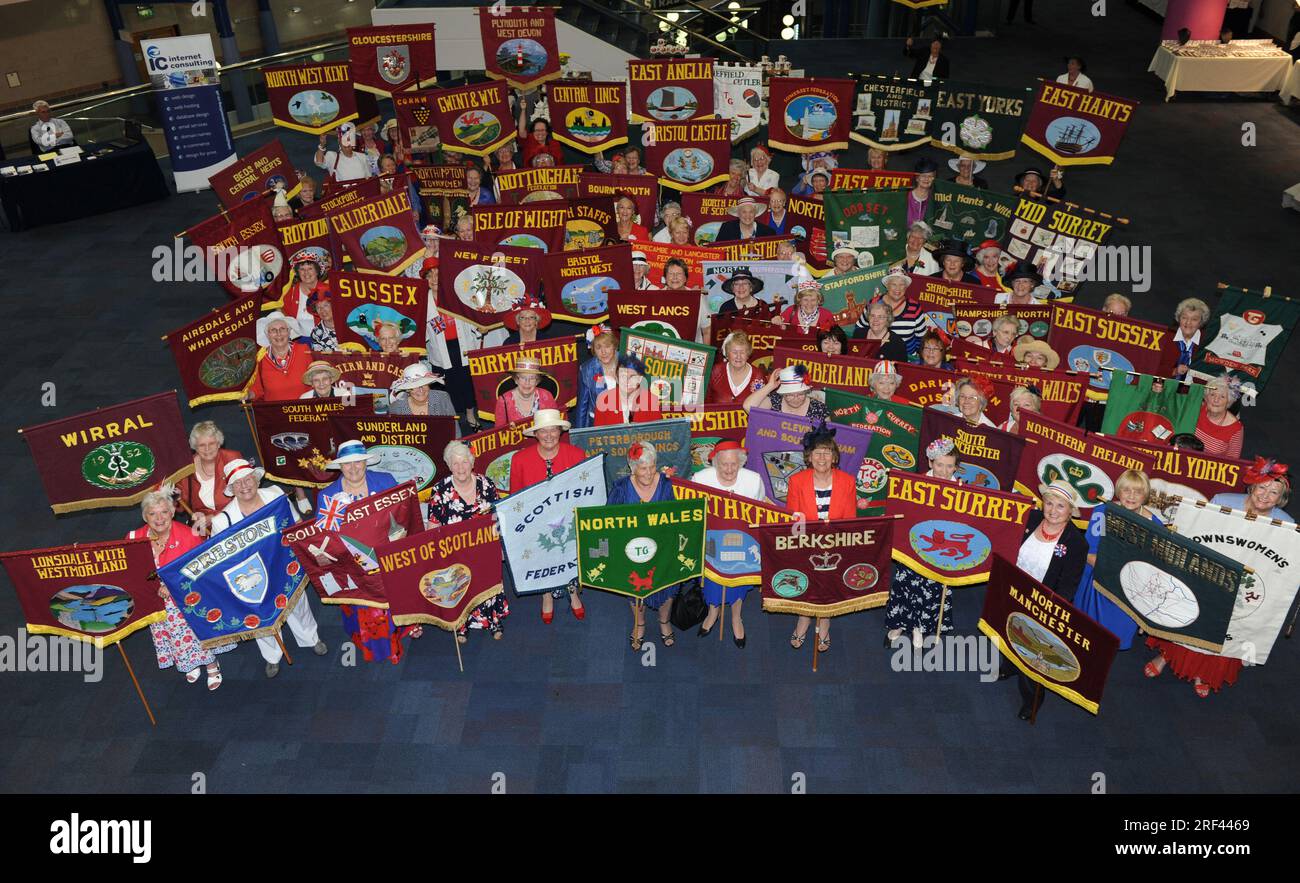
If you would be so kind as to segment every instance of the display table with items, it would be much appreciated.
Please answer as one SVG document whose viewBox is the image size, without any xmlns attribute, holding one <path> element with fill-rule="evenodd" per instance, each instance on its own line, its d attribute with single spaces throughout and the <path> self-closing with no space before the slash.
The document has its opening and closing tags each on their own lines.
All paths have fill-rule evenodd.
<svg viewBox="0 0 1300 883">
<path fill-rule="evenodd" d="M 1272 92 L 1282 90 L 1293 65 L 1292 58 L 1269 39 L 1257 40 L 1237 40 L 1224 44 L 1214 41 L 1193 41 L 1180 45 L 1175 41 L 1163 41 L 1148 68 L 1165 82 L 1167 102 L 1179 91 L 1240 92 Z"/>
<path fill-rule="evenodd" d="M 0 162 L 0 204 L 6 229 L 14 231 L 100 214 L 165 198 L 171 193 L 151 148 L 147 143 L 121 140 L 107 143 L 91 143 L 80 147 L 64 148 L 47 155 Z"/>
</svg>

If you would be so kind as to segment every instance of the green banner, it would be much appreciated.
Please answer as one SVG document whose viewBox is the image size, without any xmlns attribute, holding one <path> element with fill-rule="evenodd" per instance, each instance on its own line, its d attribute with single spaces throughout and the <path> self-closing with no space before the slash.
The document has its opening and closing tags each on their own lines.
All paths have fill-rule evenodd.
<svg viewBox="0 0 1300 883">
<path fill-rule="evenodd" d="M 621 328 L 620 352 L 638 356 L 647 366 L 644 384 L 656 397 L 661 411 L 695 408 L 704 405 L 716 351 L 713 347 L 645 331 Z"/>
<path fill-rule="evenodd" d="M 932 244 L 954 239 L 964 242 L 969 250 L 985 240 L 1001 240 L 1008 230 L 1019 200 L 1018 196 L 1007 195 L 936 179 L 925 220 L 933 229 Z"/>
<path fill-rule="evenodd" d="M 1168 445 L 1175 435 L 1195 432 L 1204 393 L 1204 385 L 1163 381 L 1151 375 L 1113 373 L 1100 432 L 1118 439 Z M 1161 387 L 1158 393 L 1153 387 L 1158 381 Z"/>
<path fill-rule="evenodd" d="M 828 388 L 824 398 L 831 422 L 873 430 L 867 452 L 858 474 L 858 511 L 860 515 L 880 514 L 888 495 L 888 476 L 891 469 L 916 472 L 920 463 L 919 442 L 923 409 L 917 406 L 902 404 Z"/>
<path fill-rule="evenodd" d="M 1212 316 L 1201 331 L 1201 345 L 1196 348 L 1190 367 L 1194 375 L 1204 378 L 1230 372 L 1241 380 L 1243 384 L 1253 383 L 1258 393 L 1263 391 L 1300 316 L 1300 302 L 1229 286 L 1222 290 Z"/>
<path fill-rule="evenodd" d="M 865 268 L 851 271 L 846 274 L 825 277 L 820 281 L 824 307 L 832 313 L 836 324 L 841 326 L 851 337 L 853 326 L 875 296 L 884 294 L 884 287 L 881 281 L 888 271 L 887 264 L 879 263 Z"/>
<path fill-rule="evenodd" d="M 576 508 L 578 558 L 580 581 L 583 586 L 642 599 L 658 591 L 703 575 L 707 502 L 703 498 L 662 502 Z"/>
<path fill-rule="evenodd" d="M 904 257 L 906 243 L 908 190 L 888 189 L 825 191 L 823 198 L 827 253 L 843 246 L 853 248 L 858 254 L 858 265 L 862 267 L 890 263 Z"/>
</svg>

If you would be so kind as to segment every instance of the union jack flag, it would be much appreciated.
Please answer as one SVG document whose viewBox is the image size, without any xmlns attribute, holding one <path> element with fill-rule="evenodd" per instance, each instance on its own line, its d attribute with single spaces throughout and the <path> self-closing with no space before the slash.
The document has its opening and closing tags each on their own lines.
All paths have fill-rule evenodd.
<svg viewBox="0 0 1300 883">
<path fill-rule="evenodd" d="M 328 503 L 320 513 L 316 521 L 317 526 L 325 530 L 335 530 L 341 525 L 342 517 L 347 505 L 341 494 L 330 498 Z"/>
</svg>

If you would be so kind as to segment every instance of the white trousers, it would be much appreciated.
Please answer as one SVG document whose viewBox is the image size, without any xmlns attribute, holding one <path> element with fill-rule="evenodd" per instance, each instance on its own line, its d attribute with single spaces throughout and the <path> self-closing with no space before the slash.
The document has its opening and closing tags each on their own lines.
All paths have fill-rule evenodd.
<svg viewBox="0 0 1300 883">
<path fill-rule="evenodd" d="M 288 614 L 286 619 L 296 642 L 299 647 L 314 647 L 319 641 L 318 626 L 311 609 L 308 594 L 313 591 L 310 586 L 306 586 L 294 607 Z M 281 661 L 283 654 L 274 634 L 255 639 L 261 654 L 268 664 L 277 664 Z"/>
</svg>

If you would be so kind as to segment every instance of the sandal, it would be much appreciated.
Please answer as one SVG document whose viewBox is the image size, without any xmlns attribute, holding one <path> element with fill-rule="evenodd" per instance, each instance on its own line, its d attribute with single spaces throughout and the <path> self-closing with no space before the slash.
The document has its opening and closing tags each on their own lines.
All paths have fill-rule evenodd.
<svg viewBox="0 0 1300 883">
<path fill-rule="evenodd" d="M 217 689 L 222 685 L 223 677 L 221 671 L 218 669 L 214 672 L 210 670 L 207 673 L 207 687 L 211 692 Z"/>
<path fill-rule="evenodd" d="M 790 640 L 791 647 L 797 650 L 802 647 L 806 639 L 806 634 L 801 636 L 796 633 L 792 633 Z"/>
<path fill-rule="evenodd" d="M 1143 668 L 1144 674 L 1147 678 L 1157 678 L 1164 670 L 1165 666 L 1157 667 L 1154 663 L 1154 661 L 1148 661 Z"/>
<path fill-rule="evenodd" d="M 673 646 L 675 642 L 675 633 L 671 625 L 667 623 L 660 623 L 661 631 L 661 638 L 665 647 Z M 667 626 L 668 630 L 666 634 L 664 632 L 664 626 Z"/>
<path fill-rule="evenodd" d="M 817 649 L 819 653 L 826 653 L 830 648 L 831 642 L 828 635 L 824 636 L 819 634 Z"/>
<path fill-rule="evenodd" d="M 184 674 L 186 681 L 191 684 L 196 683 L 199 679 L 202 673 L 202 666 L 197 666 Z"/>
<path fill-rule="evenodd" d="M 1199 682 L 1194 684 L 1194 691 L 1200 698 L 1205 699 L 1209 698 L 1211 691 L 1209 685 Z"/>
</svg>

